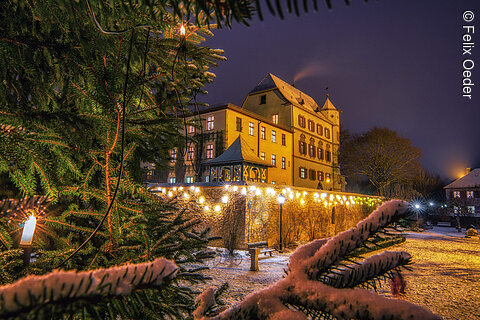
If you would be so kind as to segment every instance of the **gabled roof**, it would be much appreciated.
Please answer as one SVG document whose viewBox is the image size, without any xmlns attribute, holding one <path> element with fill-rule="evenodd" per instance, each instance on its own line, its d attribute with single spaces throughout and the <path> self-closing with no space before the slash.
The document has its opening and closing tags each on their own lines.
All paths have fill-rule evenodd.
<svg viewBox="0 0 480 320">
<path fill-rule="evenodd" d="M 480 187 L 480 168 L 478 168 L 473 170 L 469 173 L 444 187 L 445 189 L 462 188 L 476 188 Z"/>
<path fill-rule="evenodd" d="M 271 165 L 257 156 L 252 148 L 250 148 L 243 138 L 239 135 L 235 141 L 219 156 L 215 158 L 204 163 L 206 165 L 212 165 L 232 163 L 244 163 L 244 162 L 266 166 L 271 167 Z"/>
<path fill-rule="evenodd" d="M 319 107 L 313 98 L 284 81 L 274 75 L 269 73 L 259 84 L 252 89 L 249 93 L 250 94 L 267 90 L 272 89 L 277 89 L 287 102 L 308 110 L 316 112 L 317 116 L 325 119 L 323 120 L 331 121 L 322 114 L 318 112 Z M 327 101 L 322 109 L 336 109 L 327 97 Z"/>
</svg>

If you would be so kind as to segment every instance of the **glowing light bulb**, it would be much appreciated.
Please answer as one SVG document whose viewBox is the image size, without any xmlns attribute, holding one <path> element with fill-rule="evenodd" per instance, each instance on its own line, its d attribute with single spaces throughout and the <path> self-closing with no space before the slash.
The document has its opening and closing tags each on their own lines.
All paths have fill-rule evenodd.
<svg viewBox="0 0 480 320">
<path fill-rule="evenodd" d="M 229 198 L 228 197 L 227 195 L 226 195 L 222 197 L 222 201 L 223 203 L 227 203 Z"/>
<path fill-rule="evenodd" d="M 216 212 L 220 212 L 221 210 L 221 206 L 220 205 L 216 205 L 214 208 L 214 209 Z"/>
<path fill-rule="evenodd" d="M 168 197 L 171 197 L 169 198 L 173 197 L 173 195 L 172 191 L 169 191 L 168 193 Z"/>
<path fill-rule="evenodd" d="M 190 188 L 191 191 L 194 191 L 195 189 L 194 185 L 193 187 L 192 185 Z"/>
<path fill-rule="evenodd" d="M 189 199 L 189 195 L 185 192 L 183 195 L 185 199 Z"/>
<path fill-rule="evenodd" d="M 296 198 L 299 198 L 301 194 L 299 193 L 301 192 L 296 192 Z"/>
<path fill-rule="evenodd" d="M 302 198 L 300 202 L 302 206 L 303 205 L 305 204 L 305 200 Z"/>
<path fill-rule="evenodd" d="M 255 194 L 256 196 L 260 196 L 262 194 L 260 189 L 256 189 Z"/>
<path fill-rule="evenodd" d="M 174 187 L 173 190 L 173 192 L 176 192 L 177 191 L 177 187 Z"/>
<path fill-rule="evenodd" d="M 289 197 L 290 199 L 294 199 L 294 194 L 293 193 L 289 193 Z"/>
<path fill-rule="evenodd" d="M 181 191 L 185 188 L 181 187 L 178 187 L 180 188 L 177 190 Z"/>
<path fill-rule="evenodd" d="M 229 190 L 230 185 L 229 187 L 228 183 L 226 186 L 225 184 L 225 189 L 228 190 Z"/>
<path fill-rule="evenodd" d="M 205 206 L 204 209 L 205 211 L 209 211 L 209 206 Z"/>
<path fill-rule="evenodd" d="M 322 199 L 324 199 L 328 196 L 327 195 L 326 193 L 322 193 L 321 196 Z"/>
<path fill-rule="evenodd" d="M 246 195 L 247 194 L 247 190 L 244 186 L 241 191 L 242 196 L 243 195 Z"/>
<path fill-rule="evenodd" d="M 319 194 L 318 193 L 314 193 L 314 197 L 315 199 L 319 198 Z"/>
<path fill-rule="evenodd" d="M 31 245 L 33 241 L 33 235 L 35 230 L 36 224 L 36 218 L 33 216 L 31 216 L 25 221 L 21 238 L 20 245 Z"/>
<path fill-rule="evenodd" d="M 195 186 L 194 191 L 195 193 L 199 193 L 200 192 L 200 188 L 196 187 Z"/>
<path fill-rule="evenodd" d="M 203 196 L 199 198 L 198 201 L 201 205 L 202 204 L 205 202 L 205 198 Z"/>
<path fill-rule="evenodd" d="M 185 36 L 186 32 L 185 26 L 182 24 L 181 23 L 180 29 L 179 31 L 181 36 Z"/>
<path fill-rule="evenodd" d="M 238 190 L 238 186 L 234 186 L 233 189 L 234 192 L 237 192 Z"/>
</svg>

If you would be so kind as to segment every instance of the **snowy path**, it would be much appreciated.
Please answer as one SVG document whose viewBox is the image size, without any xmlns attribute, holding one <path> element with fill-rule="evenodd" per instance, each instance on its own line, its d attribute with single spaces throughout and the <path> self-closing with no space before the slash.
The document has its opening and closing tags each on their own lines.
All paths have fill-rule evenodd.
<svg viewBox="0 0 480 320">
<path fill-rule="evenodd" d="M 407 282 L 407 294 L 401 298 L 424 306 L 446 319 L 480 319 L 480 242 L 478 238 L 463 238 L 464 233 L 459 233 L 453 228 L 439 227 L 420 233 L 406 233 L 407 241 L 387 250 L 401 250 L 409 252 L 413 257 L 415 263 L 412 272 L 405 271 L 404 275 Z M 206 286 L 219 286 L 224 282 L 229 282 L 230 287 L 225 298 L 228 305 L 233 305 L 241 300 L 252 291 L 264 288 L 282 277 L 287 266 L 289 254 L 283 254 L 275 253 L 273 257 L 262 258 L 259 263 L 260 272 L 249 272 L 250 261 L 246 256 L 238 267 L 230 268 L 226 266 L 214 267 L 204 273 L 213 278 Z M 378 292 L 389 296 L 389 284 Z"/>
</svg>

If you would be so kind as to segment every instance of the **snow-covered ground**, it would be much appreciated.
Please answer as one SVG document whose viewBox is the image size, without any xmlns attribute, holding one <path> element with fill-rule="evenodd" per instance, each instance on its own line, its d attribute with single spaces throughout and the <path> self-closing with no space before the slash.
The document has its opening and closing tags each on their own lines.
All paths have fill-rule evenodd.
<svg viewBox="0 0 480 320">
<path fill-rule="evenodd" d="M 400 298 L 424 306 L 446 319 L 480 319 L 480 242 L 478 238 L 464 238 L 464 232 L 458 233 L 455 228 L 441 227 L 434 227 L 433 229 L 418 233 L 406 232 L 407 242 L 387 249 L 408 251 L 413 257 L 414 263 L 412 272 L 406 271 L 404 273 L 407 284 L 406 294 Z M 227 281 L 230 287 L 224 299 L 228 305 L 232 305 L 240 301 L 251 292 L 265 287 L 283 277 L 290 254 L 286 253 L 282 254 L 275 252 L 273 256 L 261 257 L 259 264 L 260 271 L 256 272 L 249 271 L 251 261 L 245 256 L 239 266 L 231 266 L 224 264 L 213 266 L 205 274 L 214 278 L 206 286 L 218 286 Z M 380 294 L 390 295 L 389 283 L 379 290 Z"/>
</svg>

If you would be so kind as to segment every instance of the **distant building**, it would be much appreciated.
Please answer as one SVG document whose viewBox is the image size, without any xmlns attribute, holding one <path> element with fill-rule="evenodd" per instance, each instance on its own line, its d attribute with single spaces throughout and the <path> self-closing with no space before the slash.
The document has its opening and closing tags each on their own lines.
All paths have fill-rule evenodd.
<svg viewBox="0 0 480 320">
<path fill-rule="evenodd" d="M 465 175 L 444 187 L 446 194 L 447 202 L 450 204 L 448 208 L 450 216 L 454 216 L 458 213 L 462 216 L 469 217 L 468 221 L 480 221 L 480 195 L 480 168 L 472 170 L 468 167 Z"/>
<path fill-rule="evenodd" d="M 163 182 L 174 183 L 254 181 L 259 182 L 329 190 L 342 190 L 342 180 L 338 161 L 339 139 L 339 111 L 333 105 L 328 96 L 321 108 L 311 97 L 275 76 L 269 73 L 246 97 L 241 108 L 229 103 L 224 105 L 200 109 L 197 115 L 188 118 L 193 124 L 187 127 L 187 135 L 194 137 L 197 142 L 189 145 L 183 150 L 171 149 L 171 165 L 168 174 L 158 174 L 147 171 L 148 182 Z"/>
</svg>

